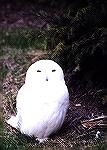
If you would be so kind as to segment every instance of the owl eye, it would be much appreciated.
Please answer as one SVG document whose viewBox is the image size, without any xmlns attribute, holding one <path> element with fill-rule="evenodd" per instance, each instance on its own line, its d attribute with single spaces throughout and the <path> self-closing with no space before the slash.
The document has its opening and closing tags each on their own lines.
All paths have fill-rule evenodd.
<svg viewBox="0 0 107 150">
<path fill-rule="evenodd" d="M 57 70 L 53 69 L 52 72 L 55 72 Z"/>
<path fill-rule="evenodd" d="M 37 70 L 37 72 L 41 72 L 41 70 Z"/>
</svg>

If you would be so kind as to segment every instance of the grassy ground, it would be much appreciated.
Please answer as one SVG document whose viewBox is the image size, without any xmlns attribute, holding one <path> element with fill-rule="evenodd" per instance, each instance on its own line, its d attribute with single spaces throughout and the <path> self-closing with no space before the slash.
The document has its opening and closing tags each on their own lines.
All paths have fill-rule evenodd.
<svg viewBox="0 0 107 150">
<path fill-rule="evenodd" d="M 1 28 L 0 31 L 0 45 L 1 47 L 10 46 L 13 48 L 22 49 L 22 50 L 30 48 L 35 48 L 36 46 L 36 49 L 45 49 L 46 45 L 45 46 L 46 42 L 45 37 L 45 33 L 39 29 L 32 28 L 28 27 L 22 27 L 18 28 L 14 27 L 13 28 L 11 27 L 9 28 Z M 3 50 L 2 52 L 4 52 Z"/>
<path fill-rule="evenodd" d="M 1 89 L 0 100 L 0 150 L 32 150 L 36 149 L 51 150 L 68 149 L 75 150 L 83 149 L 88 150 L 105 150 L 107 149 L 107 145 L 103 139 L 97 139 L 89 138 L 86 141 L 84 135 L 80 136 L 77 137 L 77 134 L 70 128 L 65 130 L 63 127 L 59 132 L 46 142 L 43 144 L 38 144 L 36 143 L 34 138 L 31 138 L 21 134 L 6 124 L 6 119 L 10 118 L 11 114 L 15 114 L 15 100 L 17 93 L 18 89 L 23 85 L 25 76 L 25 73 L 30 64 L 41 58 L 48 58 L 48 56 L 46 50 L 46 41 L 45 34 L 39 30 L 37 28 L 37 30 L 33 28 L 24 27 L 22 28 L 6 28 L 0 29 L 0 66 L 2 66 L 0 69 L 0 81 L 2 85 L 3 83 L 3 92 Z M 106 136 L 105 139 L 107 139 Z"/>
</svg>

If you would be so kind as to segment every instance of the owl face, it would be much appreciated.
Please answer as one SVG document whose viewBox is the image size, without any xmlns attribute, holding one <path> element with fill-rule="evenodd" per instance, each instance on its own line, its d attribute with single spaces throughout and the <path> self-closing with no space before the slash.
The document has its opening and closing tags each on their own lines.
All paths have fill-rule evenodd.
<svg viewBox="0 0 107 150">
<path fill-rule="evenodd" d="M 44 83 L 48 84 L 49 83 L 56 83 L 60 81 L 63 82 L 64 80 L 64 76 L 63 71 L 59 65 L 55 62 L 51 60 L 40 60 L 36 62 L 30 66 L 28 70 L 26 75 L 26 79 L 25 83 L 27 82 L 29 84 L 37 84 L 37 83 L 39 84 Z"/>
</svg>

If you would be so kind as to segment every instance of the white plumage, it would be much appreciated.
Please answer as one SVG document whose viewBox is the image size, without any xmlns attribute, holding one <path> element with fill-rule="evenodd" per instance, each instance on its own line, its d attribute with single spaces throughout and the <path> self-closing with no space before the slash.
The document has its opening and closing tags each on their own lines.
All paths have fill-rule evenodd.
<svg viewBox="0 0 107 150">
<path fill-rule="evenodd" d="M 65 84 L 63 72 L 61 68 L 58 64 L 51 60 L 40 60 L 31 65 L 28 70 L 26 74 L 25 84 L 22 86 L 18 93 L 16 101 L 17 110 L 17 114 L 16 116 L 12 116 L 7 122 L 9 124 L 13 127 L 19 130 L 23 133 L 30 136 L 35 136 L 41 142 L 48 138 L 49 135 L 55 132 L 59 129 L 60 129 L 64 121 L 68 107 L 69 103 L 69 95 L 67 87 Z"/>
</svg>

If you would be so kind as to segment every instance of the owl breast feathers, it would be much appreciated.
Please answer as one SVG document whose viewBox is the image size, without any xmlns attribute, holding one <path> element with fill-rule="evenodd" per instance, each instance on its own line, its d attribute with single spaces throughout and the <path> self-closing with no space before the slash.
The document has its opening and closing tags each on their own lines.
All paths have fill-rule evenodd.
<svg viewBox="0 0 107 150">
<path fill-rule="evenodd" d="M 67 87 L 64 80 L 64 76 L 63 71 L 59 65 L 55 62 L 51 60 L 40 60 L 31 65 L 28 70 L 26 74 L 25 84 L 21 87 L 18 93 L 16 101 L 17 110 L 17 114 L 16 116 L 12 116 L 7 122 L 9 124 L 20 131 L 24 134 L 38 138 L 39 141 L 42 142 L 46 139 L 53 133 L 60 129 L 64 121 L 69 104 L 69 95 Z"/>
</svg>

